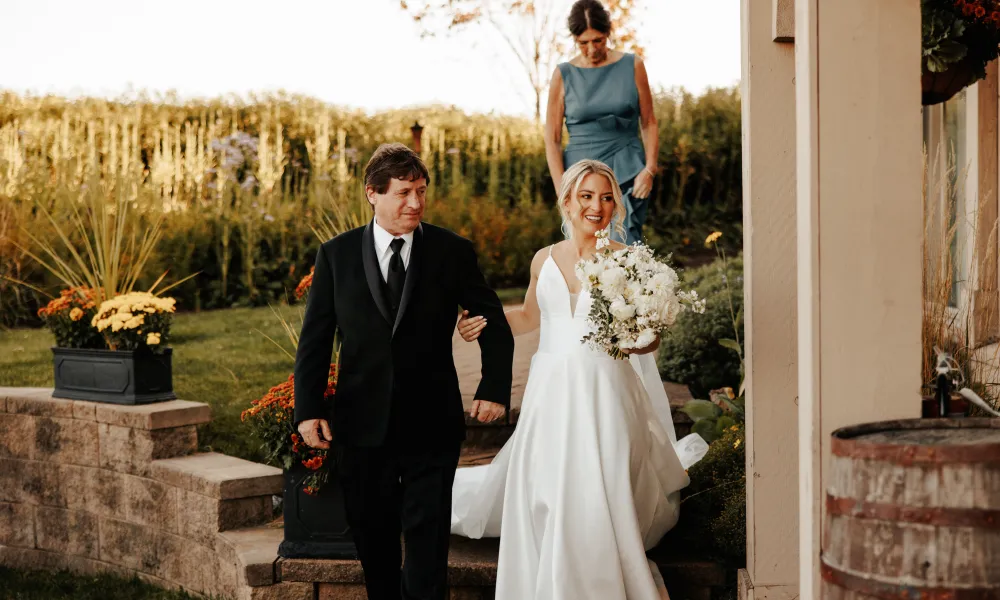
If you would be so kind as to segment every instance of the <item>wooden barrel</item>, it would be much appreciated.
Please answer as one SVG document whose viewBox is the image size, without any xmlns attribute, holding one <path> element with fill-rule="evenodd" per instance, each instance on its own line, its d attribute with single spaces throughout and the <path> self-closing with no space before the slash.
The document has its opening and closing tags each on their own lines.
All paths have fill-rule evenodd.
<svg viewBox="0 0 1000 600">
<path fill-rule="evenodd" d="M 874 423 L 840 429 L 833 433 L 822 559 L 823 598 L 833 600 L 974 600 L 1000 598 L 1000 419 L 917 419 Z"/>
</svg>

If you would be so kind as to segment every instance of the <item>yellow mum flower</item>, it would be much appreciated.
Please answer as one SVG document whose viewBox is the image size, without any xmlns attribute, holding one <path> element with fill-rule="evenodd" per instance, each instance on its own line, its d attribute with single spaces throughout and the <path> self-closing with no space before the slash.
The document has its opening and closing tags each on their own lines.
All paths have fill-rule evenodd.
<svg viewBox="0 0 1000 600">
<path fill-rule="evenodd" d="M 70 319 L 75 322 L 80 320 L 84 314 L 82 310 L 78 307 L 74 307 L 70 312 Z"/>
<path fill-rule="evenodd" d="M 119 321 L 114 321 L 111 326 L 113 332 L 116 332 L 122 329 L 123 325 L 124 324 Z"/>
<path fill-rule="evenodd" d="M 716 231 L 708 235 L 705 241 L 705 245 L 707 246 L 717 241 L 722 235 L 722 232 Z"/>
<path fill-rule="evenodd" d="M 149 345 L 156 345 L 160 343 L 160 334 L 154 332 L 147 335 L 146 342 Z"/>
</svg>

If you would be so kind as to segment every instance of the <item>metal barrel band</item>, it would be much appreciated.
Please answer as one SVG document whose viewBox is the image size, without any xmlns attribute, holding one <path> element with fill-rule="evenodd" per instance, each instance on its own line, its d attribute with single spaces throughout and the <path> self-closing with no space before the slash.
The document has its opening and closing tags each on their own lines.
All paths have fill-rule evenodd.
<svg viewBox="0 0 1000 600">
<path fill-rule="evenodd" d="M 956 446 L 941 447 L 858 442 L 854 440 L 833 437 L 831 441 L 831 452 L 836 457 L 885 461 L 902 466 L 908 466 L 924 464 L 930 465 L 995 463 L 1000 465 L 1000 445 Z"/>
<path fill-rule="evenodd" d="M 823 580 L 842 589 L 863 594 L 881 600 L 996 600 L 998 592 L 997 588 L 936 588 L 885 582 L 861 577 L 829 565 L 824 558 L 821 564 L 821 572 Z"/>
<path fill-rule="evenodd" d="M 974 527 L 983 529 L 1000 530 L 1000 510 L 965 508 L 927 507 L 916 507 L 858 501 L 851 498 L 840 498 L 827 494 L 826 503 L 828 515 L 928 525 L 954 527 Z"/>
</svg>

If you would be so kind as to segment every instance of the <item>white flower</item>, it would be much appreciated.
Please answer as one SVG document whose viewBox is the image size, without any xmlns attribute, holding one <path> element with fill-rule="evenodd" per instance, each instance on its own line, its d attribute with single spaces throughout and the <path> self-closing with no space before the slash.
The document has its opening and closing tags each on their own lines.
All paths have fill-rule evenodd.
<svg viewBox="0 0 1000 600">
<path fill-rule="evenodd" d="M 650 292 L 655 294 L 672 291 L 677 281 L 676 273 L 672 271 L 666 272 L 662 271 L 658 272 L 645 282 L 645 289 Z"/>
<path fill-rule="evenodd" d="M 621 267 L 616 266 L 605 270 L 599 274 L 600 289 L 605 298 L 611 299 L 620 295 L 623 293 L 627 280 L 626 270 Z"/>
<path fill-rule="evenodd" d="M 630 281 L 626 286 L 623 294 L 626 299 L 633 301 L 642 295 L 643 289 L 644 286 L 638 281 Z"/>
<path fill-rule="evenodd" d="M 645 348 L 655 342 L 656 338 L 656 332 L 651 329 L 647 328 L 642 330 L 635 342 L 635 348 Z"/>
<path fill-rule="evenodd" d="M 680 312 L 682 307 L 678 298 L 672 294 L 665 298 L 665 302 L 661 306 L 660 312 L 663 320 L 667 325 L 673 325 L 677 316 Z"/>
<path fill-rule="evenodd" d="M 611 302 L 609 309 L 609 311 L 614 318 L 623 321 L 630 319 L 635 315 L 636 310 L 635 306 L 629 304 L 624 298 L 620 297 Z"/>
<path fill-rule="evenodd" d="M 661 302 L 658 297 L 650 295 L 641 295 L 633 301 L 636 307 L 636 313 L 641 316 L 651 315 L 651 313 L 655 313 Z"/>
</svg>

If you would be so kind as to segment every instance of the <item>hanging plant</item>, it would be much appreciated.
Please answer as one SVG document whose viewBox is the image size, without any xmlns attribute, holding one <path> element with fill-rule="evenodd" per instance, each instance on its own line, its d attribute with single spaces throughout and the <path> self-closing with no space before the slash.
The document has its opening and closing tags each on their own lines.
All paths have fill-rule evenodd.
<svg viewBox="0 0 1000 600">
<path fill-rule="evenodd" d="M 985 77 L 987 64 L 1000 54 L 1000 0 L 922 0 L 922 104 L 929 105 L 946 101 L 966 87 Z"/>
</svg>

